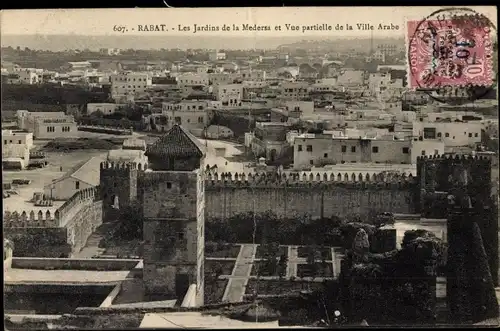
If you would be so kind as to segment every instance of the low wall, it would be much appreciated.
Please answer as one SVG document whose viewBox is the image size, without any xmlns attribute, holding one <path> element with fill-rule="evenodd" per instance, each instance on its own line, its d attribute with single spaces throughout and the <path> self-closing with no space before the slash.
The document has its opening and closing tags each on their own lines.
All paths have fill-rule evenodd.
<svg viewBox="0 0 500 331">
<path fill-rule="evenodd" d="M 47 212 L 46 219 L 41 221 L 36 218 L 34 213 L 15 213 L 4 215 L 4 234 L 5 238 L 12 240 L 15 246 L 14 256 L 23 257 L 69 257 L 74 253 L 79 252 L 85 245 L 89 237 L 102 222 L 102 201 L 98 200 L 96 192 L 99 188 L 92 188 L 79 191 L 61 206 L 52 216 Z M 39 212 L 40 217 L 43 217 L 43 213 Z"/>
<path fill-rule="evenodd" d="M 14 257 L 12 261 L 12 267 L 18 269 L 46 269 L 48 268 L 58 270 L 87 270 L 110 271 L 121 271 L 132 270 L 139 262 L 139 260 L 121 259 L 78 259 L 62 258 L 52 259 L 48 258 Z"/>
<path fill-rule="evenodd" d="M 32 294 L 36 293 L 59 294 L 68 294 L 72 293 L 79 294 L 84 293 L 87 295 L 108 295 L 113 289 L 117 285 L 101 284 L 98 285 L 94 284 L 92 285 L 86 284 L 20 284 L 4 284 L 4 291 L 7 293 L 25 293 Z"/>
<path fill-rule="evenodd" d="M 129 135 L 133 133 L 133 130 L 128 129 L 114 128 L 99 126 L 80 125 L 79 127 L 78 125 L 78 131 L 85 131 L 89 132 L 102 133 L 120 135 Z"/>
<path fill-rule="evenodd" d="M 67 233 L 65 228 L 4 228 L 4 237 L 12 241 L 15 248 L 12 254 L 16 257 L 22 257 L 26 256 L 31 257 L 53 257 L 53 258 L 70 256 L 72 249 L 67 240 Z"/>
</svg>

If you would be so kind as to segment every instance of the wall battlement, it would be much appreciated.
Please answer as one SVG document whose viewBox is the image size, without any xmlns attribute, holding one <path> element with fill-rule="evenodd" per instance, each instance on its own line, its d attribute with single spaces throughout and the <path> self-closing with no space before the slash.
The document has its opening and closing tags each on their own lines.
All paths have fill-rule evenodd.
<svg viewBox="0 0 500 331">
<path fill-rule="evenodd" d="M 48 209 L 44 212 L 41 210 L 36 211 L 32 210 L 28 212 L 24 211 L 20 213 L 16 211 L 12 212 L 8 211 L 5 211 L 3 217 L 3 224 L 5 228 L 18 228 L 34 227 L 53 228 L 58 227 L 59 221 L 56 217 L 55 213 L 51 213 Z"/>
<path fill-rule="evenodd" d="M 4 227 L 9 228 L 56 228 L 66 223 L 68 216 L 72 216 L 72 210 L 90 201 L 96 201 L 99 197 L 99 187 L 94 188 L 89 188 L 78 191 L 60 207 L 54 212 L 39 210 L 23 211 L 20 213 L 16 211 L 14 212 L 5 211 L 3 217 Z"/>
<path fill-rule="evenodd" d="M 488 156 L 480 155 L 450 155 L 446 154 L 444 155 L 421 156 L 417 157 L 417 163 L 422 162 L 429 162 L 436 161 L 436 162 L 448 160 L 463 161 L 471 162 L 469 161 L 479 162 L 490 163 L 492 159 Z"/>
<path fill-rule="evenodd" d="M 115 171 L 125 170 L 125 172 L 131 170 L 137 170 L 142 171 L 147 169 L 147 164 L 138 163 L 134 162 L 101 162 L 100 166 L 101 172 L 101 173 L 107 171 L 112 171 L 117 172 Z"/>
<path fill-rule="evenodd" d="M 304 187 L 308 188 L 313 187 L 327 187 L 338 186 L 358 188 L 403 188 L 405 189 L 414 185 L 415 181 L 413 175 L 382 173 L 371 175 L 367 173 L 364 175 L 360 173 L 333 173 L 327 174 L 313 173 L 298 175 L 300 174 L 274 174 L 258 173 L 254 174 L 222 173 L 206 173 L 205 189 L 225 187 L 258 187 L 262 186 L 269 187 Z"/>
</svg>

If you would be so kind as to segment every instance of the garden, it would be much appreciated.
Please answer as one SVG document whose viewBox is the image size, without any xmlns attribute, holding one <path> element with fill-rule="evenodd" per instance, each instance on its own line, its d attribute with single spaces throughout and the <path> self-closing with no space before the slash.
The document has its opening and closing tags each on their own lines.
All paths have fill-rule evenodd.
<svg viewBox="0 0 500 331">
<path fill-rule="evenodd" d="M 204 289 L 204 305 L 210 304 L 214 304 L 221 303 L 223 298 L 226 287 L 228 283 L 227 279 L 222 280 L 218 279 L 217 280 L 208 278 L 205 278 Z"/>
<path fill-rule="evenodd" d="M 255 290 L 258 295 L 284 295 L 291 294 L 303 291 L 312 291 L 319 290 L 323 289 L 323 282 L 317 282 L 294 280 L 264 280 L 250 279 L 247 284 L 245 292 L 245 296 L 248 298 L 255 294 Z"/>
<path fill-rule="evenodd" d="M 205 242 L 205 257 L 216 258 L 237 258 L 241 248 L 241 245 L 219 242 Z"/>
<path fill-rule="evenodd" d="M 234 267 L 235 265 L 235 261 L 221 260 L 205 260 L 205 275 L 209 274 L 215 278 L 216 279 L 217 279 L 222 275 L 231 275 Z"/>
<path fill-rule="evenodd" d="M 320 255 L 317 257 L 323 261 L 329 260 L 332 261 L 332 255 L 331 248 L 329 247 L 325 247 L 303 246 L 299 246 L 297 250 L 297 254 L 299 258 L 307 258 L 310 253 L 311 255 L 311 250 L 315 251 L 315 255 Z"/>
<path fill-rule="evenodd" d="M 281 245 L 324 246 L 335 246 L 349 248 L 359 227 L 363 227 L 369 236 L 376 231 L 377 226 L 365 223 L 361 223 L 357 220 L 353 222 L 335 217 L 315 219 L 305 216 L 299 216 L 291 218 L 281 218 L 269 211 L 260 213 L 246 212 L 233 215 L 227 219 L 213 218 L 206 220 L 206 227 L 205 236 L 206 241 L 221 242 L 256 243 L 277 243 Z M 256 225 L 254 237 L 254 223 Z M 257 257 L 262 256 L 259 251 Z M 376 222 L 373 216 L 372 223 Z"/>
<path fill-rule="evenodd" d="M 326 262 L 316 262 L 313 264 L 297 264 L 297 276 L 301 278 L 308 277 L 313 277 L 311 278 L 320 277 L 330 278 L 334 277 L 333 272 L 333 267 L 332 263 Z"/>
<path fill-rule="evenodd" d="M 265 245 L 259 245 L 257 248 L 255 257 L 257 258 L 255 259 L 260 259 L 265 258 L 267 251 L 266 253 L 266 249 Z M 288 246 L 280 246 L 276 249 L 278 249 L 278 253 L 277 251 L 278 256 L 284 256 L 282 255 L 288 256 Z"/>
</svg>

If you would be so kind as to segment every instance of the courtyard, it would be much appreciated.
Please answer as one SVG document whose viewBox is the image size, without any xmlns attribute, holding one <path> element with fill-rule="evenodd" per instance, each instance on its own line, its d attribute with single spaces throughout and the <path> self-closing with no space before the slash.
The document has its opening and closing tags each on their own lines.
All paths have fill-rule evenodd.
<svg viewBox="0 0 500 331">
<path fill-rule="evenodd" d="M 70 169 L 78 164 L 95 156 L 105 158 L 107 150 L 81 150 L 83 151 L 61 152 L 45 152 L 48 164 L 45 168 L 41 168 L 30 170 L 20 170 L 14 171 L 2 170 L 3 182 L 9 182 L 15 179 L 26 179 L 31 181 L 28 185 L 21 185 L 13 187 L 10 191 L 10 197 L 3 199 L 4 211 L 18 212 L 27 211 L 38 209 L 48 210 L 52 213 L 65 202 L 63 201 L 55 201 L 52 207 L 36 207 L 31 201 L 35 192 L 43 192 L 44 186 L 50 183 L 54 180 L 64 175 Z"/>
<path fill-rule="evenodd" d="M 261 297 L 285 294 L 291 292 L 315 290 L 321 288 L 323 281 L 337 279 L 340 272 L 340 262 L 342 258 L 341 248 L 328 247 L 324 249 L 326 253 L 314 263 L 320 267 L 311 269 L 306 258 L 298 254 L 304 251 L 303 246 L 280 246 L 278 256 L 287 255 L 286 271 L 284 275 L 271 274 L 264 266 L 262 253 L 257 253 L 261 251 L 259 244 L 226 244 L 221 250 L 205 251 L 205 304 L 224 302 L 240 302 L 251 297 L 256 294 Z"/>
</svg>

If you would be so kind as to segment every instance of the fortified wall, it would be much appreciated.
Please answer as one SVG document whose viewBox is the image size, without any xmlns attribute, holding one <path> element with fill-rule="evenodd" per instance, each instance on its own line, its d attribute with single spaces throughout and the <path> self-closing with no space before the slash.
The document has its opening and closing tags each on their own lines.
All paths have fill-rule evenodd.
<svg viewBox="0 0 500 331">
<path fill-rule="evenodd" d="M 102 202 L 98 193 L 99 187 L 85 189 L 76 193 L 53 213 L 47 210 L 35 210 L 19 212 L 5 212 L 3 216 L 4 237 L 11 240 L 16 248 L 15 252 L 16 256 L 43 257 L 69 257 L 83 248 L 88 238 L 92 233 L 102 222 Z"/>
<path fill-rule="evenodd" d="M 451 157 L 438 155 L 430 157 L 418 157 L 417 162 L 417 172 L 421 197 L 417 201 L 417 210 L 427 218 L 448 218 L 448 237 L 451 241 L 453 224 L 449 210 L 450 198 L 457 199 L 456 203 L 467 210 L 467 219 L 470 224 L 477 222 L 488 259 L 489 266 L 495 285 L 499 283 L 499 244 L 498 233 L 499 229 L 498 214 L 498 198 L 493 191 L 492 174 L 492 158 L 487 156 L 470 156 L 464 155 Z"/>
<path fill-rule="evenodd" d="M 307 214 L 313 217 L 321 217 L 357 215 L 365 217 L 373 213 L 389 211 L 396 213 L 414 213 L 419 191 L 416 180 L 412 175 L 353 173 L 309 173 L 305 175 L 288 174 L 278 175 L 274 174 L 214 173 L 207 171 L 205 177 L 205 216 L 225 219 L 242 212 L 264 212 L 270 210 L 282 217 L 291 217 Z M 125 206 L 135 199 L 142 201 L 146 184 L 144 167 L 134 164 L 118 164 L 105 162 L 101 166 L 101 195 L 104 202 L 104 219 L 112 218 L 115 211 L 111 206 L 119 202 L 120 207 Z"/>
<path fill-rule="evenodd" d="M 206 217 L 227 218 L 242 212 L 264 212 L 270 210 L 282 217 L 293 217 L 299 215 L 307 214 L 313 217 L 329 217 L 333 216 L 344 217 L 351 215 L 366 217 L 375 213 L 388 211 L 396 213 L 414 213 L 414 201 L 417 193 L 416 182 L 412 176 L 379 174 L 375 176 L 351 173 L 323 174 L 296 175 L 256 174 L 252 175 L 224 173 L 225 174 L 208 174 L 205 182 L 206 198 Z"/>
</svg>

